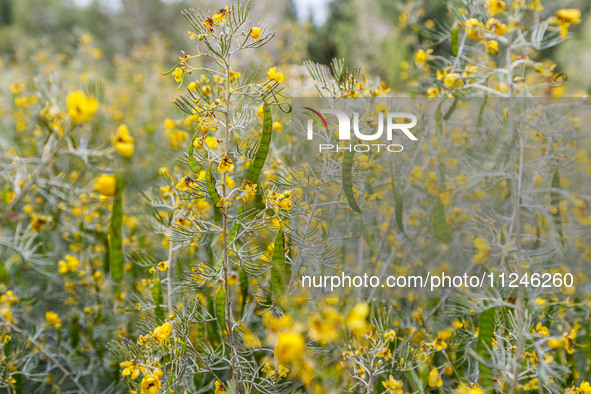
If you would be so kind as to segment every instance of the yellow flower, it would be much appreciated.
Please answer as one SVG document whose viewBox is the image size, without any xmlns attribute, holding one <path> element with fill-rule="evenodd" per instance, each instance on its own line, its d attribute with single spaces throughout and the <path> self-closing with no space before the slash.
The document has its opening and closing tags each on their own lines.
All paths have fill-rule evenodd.
<svg viewBox="0 0 591 394">
<path fill-rule="evenodd" d="M 587 205 L 586 201 L 583 199 L 578 197 L 574 197 L 573 200 L 574 204 L 573 211 L 574 214 L 582 225 L 587 225 L 591 224 L 591 218 L 588 214 L 586 209 Z"/>
<path fill-rule="evenodd" d="M 415 57 L 415 61 L 418 65 L 422 65 L 426 63 L 427 60 L 429 60 L 429 56 L 432 52 L 434 50 L 430 49 L 426 51 L 421 49 L 419 49 L 416 54 Z"/>
<path fill-rule="evenodd" d="M 552 338 L 547 341 L 548 346 L 553 349 L 557 349 L 563 346 L 564 342 L 563 338 Z"/>
<path fill-rule="evenodd" d="M 164 124 L 166 129 L 171 130 L 172 130 L 176 128 L 176 123 L 172 120 L 167 118 L 167 119 L 164 120 Z"/>
<path fill-rule="evenodd" d="M 182 178 L 176 186 L 176 189 L 180 191 L 185 191 L 187 190 L 195 184 L 195 183 L 190 177 L 186 176 Z"/>
<path fill-rule="evenodd" d="M 419 166 L 415 166 L 411 171 L 411 175 L 414 179 L 418 180 L 422 180 L 423 176 L 423 168 Z"/>
<path fill-rule="evenodd" d="M 505 34 L 507 30 L 507 26 L 496 18 L 491 18 L 487 21 L 486 25 L 486 29 L 492 31 L 496 34 L 499 35 L 503 35 Z"/>
<path fill-rule="evenodd" d="M 309 333 L 310 337 L 319 343 L 324 345 L 337 339 L 339 335 L 339 327 L 336 321 L 330 320 L 322 320 L 320 316 L 314 316 L 310 319 L 309 328 Z"/>
<path fill-rule="evenodd" d="M 449 206 L 451 202 L 452 190 L 450 189 L 444 191 L 439 194 L 439 197 L 442 203 L 445 207 L 448 207 Z"/>
<path fill-rule="evenodd" d="M 442 379 L 437 369 L 438 368 L 432 368 L 429 374 L 428 381 L 429 388 L 430 387 L 441 387 L 443 383 Z"/>
<path fill-rule="evenodd" d="M 347 328 L 353 331 L 362 332 L 366 331 L 369 327 L 369 323 L 366 320 L 369 314 L 369 306 L 363 302 L 358 302 L 352 309 L 349 313 L 346 320 L 346 324 Z"/>
<path fill-rule="evenodd" d="M 474 246 L 476 247 L 477 251 L 472 260 L 473 263 L 478 264 L 482 264 L 488 261 L 491 253 L 491 248 L 488 243 L 486 239 L 478 237 L 474 241 Z"/>
<path fill-rule="evenodd" d="M 387 359 L 385 360 L 392 359 L 392 354 L 390 348 L 386 347 L 387 348 L 382 348 L 378 351 L 376 355 L 377 357 Z"/>
<path fill-rule="evenodd" d="M 195 140 L 193 145 L 197 149 L 201 147 L 205 144 L 206 145 L 211 149 L 215 149 L 218 145 L 218 141 L 215 137 L 209 136 L 207 137 L 202 137 Z"/>
<path fill-rule="evenodd" d="M 575 341 L 579 327 L 578 325 L 576 326 L 571 328 L 568 333 L 563 333 L 563 341 L 564 347 L 567 353 L 572 355 L 574 352 L 573 346 L 575 343 Z"/>
<path fill-rule="evenodd" d="M 247 180 L 244 180 L 242 183 L 243 188 L 247 193 L 249 195 L 254 196 L 256 193 L 257 184 L 253 184 L 253 183 Z"/>
<path fill-rule="evenodd" d="M 195 205 L 196 209 L 200 212 L 203 212 L 209 210 L 210 206 L 210 204 L 206 201 L 203 199 L 198 199 Z"/>
<path fill-rule="evenodd" d="M 162 197 L 167 198 L 165 197 L 170 197 L 172 192 L 172 187 L 168 186 L 161 186 L 160 189 Z"/>
<path fill-rule="evenodd" d="M 277 132 L 278 132 L 282 131 L 283 127 L 281 123 L 279 122 L 273 122 L 272 127 L 273 130 Z"/>
<path fill-rule="evenodd" d="M 2 307 L 4 308 L 0 308 L 0 317 L 1 317 L 7 321 L 10 322 L 14 321 L 13 320 L 12 311 L 8 308 L 6 307 Z"/>
<path fill-rule="evenodd" d="M 461 384 L 458 388 L 453 391 L 453 394 L 485 394 L 485 393 L 480 387 L 473 384 L 469 385 Z"/>
<path fill-rule="evenodd" d="M 439 333 L 436 338 L 431 344 L 431 345 L 436 351 L 440 351 L 444 349 L 447 349 L 447 344 L 443 339 Z"/>
<path fill-rule="evenodd" d="M 231 202 L 227 200 L 226 199 L 224 196 L 221 196 L 219 202 L 215 205 L 218 207 L 223 209 L 231 205 Z"/>
<path fill-rule="evenodd" d="M 504 12 L 506 9 L 506 5 L 504 1 L 498 0 L 489 0 L 488 4 L 488 8 L 489 14 L 494 16 L 495 15 Z"/>
<path fill-rule="evenodd" d="M 224 156 L 221 161 L 218 167 L 218 171 L 221 173 L 229 172 L 233 172 L 234 170 L 234 165 L 231 160 L 228 156 Z"/>
<path fill-rule="evenodd" d="M 157 268 L 161 271 L 163 272 L 167 270 L 168 268 L 168 261 L 162 261 L 158 263 Z"/>
<path fill-rule="evenodd" d="M 273 332 L 277 332 L 290 327 L 294 325 L 291 317 L 288 313 L 280 317 L 274 317 L 271 313 L 266 313 L 263 317 L 263 325 L 271 331 Z"/>
<path fill-rule="evenodd" d="M 389 330 L 383 334 L 386 339 L 390 342 L 394 341 L 396 338 L 396 331 L 394 330 Z"/>
<path fill-rule="evenodd" d="M 96 178 L 93 183 L 96 191 L 103 196 L 108 197 L 113 197 L 116 193 L 116 180 L 114 176 L 108 175 L 103 174 Z"/>
<path fill-rule="evenodd" d="M 122 377 L 130 376 L 131 379 L 134 380 L 138 377 L 141 371 L 140 368 L 135 361 L 126 361 L 120 363 L 120 368 L 124 368 L 121 373 Z"/>
<path fill-rule="evenodd" d="M 112 142 L 117 152 L 121 155 L 125 157 L 131 157 L 134 151 L 134 138 L 131 137 L 128 127 L 124 124 L 122 124 L 118 127 L 116 135 L 112 138 Z"/>
<path fill-rule="evenodd" d="M 536 325 L 535 331 L 539 336 L 544 337 L 548 337 L 549 335 L 549 331 L 547 327 L 542 325 L 542 322 L 538 322 L 537 327 Z"/>
<path fill-rule="evenodd" d="M 156 343 L 160 344 L 168 340 L 168 339 L 172 332 L 173 328 L 171 324 L 167 322 L 162 325 L 155 328 L 152 335 Z"/>
<path fill-rule="evenodd" d="M 577 9 L 561 9 L 557 11 L 555 17 L 559 23 L 577 24 L 581 24 L 581 11 Z"/>
<path fill-rule="evenodd" d="M 260 38 L 261 30 L 259 27 L 253 27 L 250 31 L 249 35 L 255 40 L 257 40 Z"/>
<path fill-rule="evenodd" d="M 302 335 L 293 331 L 289 331 L 279 334 L 276 346 L 275 347 L 275 354 L 278 360 L 282 363 L 288 363 L 299 359 L 302 355 L 305 349 L 305 341 Z"/>
<path fill-rule="evenodd" d="M 591 394 L 591 385 L 590 383 L 586 381 L 582 381 L 579 387 L 579 392 L 585 394 Z"/>
<path fill-rule="evenodd" d="M 203 19 L 203 23 L 207 28 L 209 33 L 213 33 L 214 20 L 210 17 L 209 17 L 204 20 Z"/>
<path fill-rule="evenodd" d="M 530 3 L 528 8 L 531 10 L 538 11 L 543 11 L 544 7 L 540 4 L 541 2 L 541 0 L 533 0 L 532 3 Z"/>
<path fill-rule="evenodd" d="M 93 97 L 87 97 L 82 91 L 78 90 L 68 94 L 66 101 L 68 114 L 75 123 L 81 123 L 90 120 L 94 114 L 98 109 L 99 105 L 98 101 Z"/>
<path fill-rule="evenodd" d="M 176 82 L 178 82 L 182 81 L 183 77 L 184 77 L 185 71 L 184 69 L 180 67 L 176 67 L 172 74 Z"/>
<path fill-rule="evenodd" d="M 241 77 L 241 73 L 236 71 L 231 70 L 230 73 L 230 78 L 231 80 L 235 80 Z"/>
<path fill-rule="evenodd" d="M 387 114 L 389 109 L 387 105 L 388 104 L 382 103 L 378 103 L 375 108 L 375 110 L 378 114 L 379 113 Z"/>
<path fill-rule="evenodd" d="M 269 79 L 278 83 L 282 82 L 284 80 L 284 76 L 281 72 L 277 72 L 277 67 L 273 67 L 268 70 L 267 75 Z"/>
<path fill-rule="evenodd" d="M 463 86 L 463 82 L 459 73 L 448 73 L 444 78 L 444 82 L 445 86 L 449 89 L 461 87 Z"/>
<path fill-rule="evenodd" d="M 46 323 L 48 326 L 52 326 L 56 329 L 60 329 L 61 327 L 61 319 L 60 319 L 58 314 L 52 311 L 47 311 L 45 315 L 46 319 Z"/>
<path fill-rule="evenodd" d="M 291 202 L 291 198 L 289 192 L 284 192 L 286 193 L 280 194 L 278 196 L 278 207 L 281 209 L 290 210 L 292 205 Z"/>
<path fill-rule="evenodd" d="M 486 51 L 491 54 L 493 55 L 497 55 L 498 53 L 498 41 L 494 40 L 485 40 L 483 42 L 485 46 Z"/>
<path fill-rule="evenodd" d="M 552 18 L 551 22 L 559 25 L 561 37 L 565 40 L 568 36 L 568 29 L 571 24 L 581 24 L 581 11 L 577 9 L 562 9 L 556 12 L 555 18 Z"/>
<path fill-rule="evenodd" d="M 439 95 L 440 91 L 441 90 L 437 87 L 432 87 L 427 90 L 427 93 L 428 97 L 436 97 Z"/>
<path fill-rule="evenodd" d="M 392 375 L 389 375 L 389 376 L 388 380 L 383 381 L 382 383 L 384 387 L 387 391 L 387 393 L 394 394 L 402 394 L 404 393 L 403 388 L 403 382 L 400 380 L 395 380 Z"/>
<path fill-rule="evenodd" d="M 213 394 L 227 394 L 227 392 L 223 384 L 217 380 L 215 382 L 215 393 Z"/>
<path fill-rule="evenodd" d="M 465 23 L 465 27 L 467 32 L 467 36 L 471 39 L 475 40 L 479 40 L 482 39 L 482 32 L 480 31 L 483 27 L 482 23 L 476 19 L 474 18 L 469 18 Z"/>
<path fill-rule="evenodd" d="M 31 214 L 31 228 L 35 231 L 41 231 L 45 228 L 46 224 L 51 223 L 53 219 L 52 218 L 51 216 L 45 215 L 38 213 L 35 212 Z"/>
<path fill-rule="evenodd" d="M 141 382 L 141 394 L 158 394 L 159 391 L 161 387 L 161 384 L 159 378 L 153 375 L 145 375 Z"/>
<path fill-rule="evenodd" d="M 230 12 L 227 6 L 225 8 L 221 9 L 220 9 L 218 13 L 213 15 L 212 18 L 216 25 L 221 22 L 223 22 L 225 18 L 229 13 Z"/>
</svg>

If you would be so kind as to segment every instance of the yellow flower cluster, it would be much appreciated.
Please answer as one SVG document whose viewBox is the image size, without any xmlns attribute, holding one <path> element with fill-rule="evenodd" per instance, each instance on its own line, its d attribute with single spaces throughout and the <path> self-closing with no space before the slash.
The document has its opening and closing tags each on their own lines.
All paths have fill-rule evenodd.
<svg viewBox="0 0 591 394">
<path fill-rule="evenodd" d="M 487 52 L 493 55 L 497 55 L 499 47 L 498 48 L 499 43 L 493 36 L 503 36 L 507 31 L 507 25 L 496 18 L 492 17 L 487 20 L 488 21 L 484 24 L 476 18 L 469 18 L 465 23 L 466 32 L 468 37 L 473 40 L 481 40 Z M 501 12 L 505 9 L 500 7 L 494 9 L 500 12 L 490 12 L 492 16 Z M 502 1 L 497 3 L 504 3 Z"/>
<path fill-rule="evenodd" d="M 58 263 L 58 271 L 60 274 L 75 273 L 77 269 L 80 264 L 80 261 L 74 256 L 68 254 L 68 255 L 65 256 L 65 260 L 60 260 Z"/>
<path fill-rule="evenodd" d="M 119 367 L 123 368 L 121 374 L 124 378 L 125 377 L 129 376 L 132 380 L 134 380 L 139 376 L 141 372 L 145 371 L 145 367 L 142 366 L 137 364 L 134 360 L 130 361 L 121 362 Z"/>
<path fill-rule="evenodd" d="M 559 26 L 561 38 L 566 39 L 568 36 L 568 29 L 571 24 L 581 24 L 581 11 L 577 9 L 559 9 L 551 21 Z"/>
<path fill-rule="evenodd" d="M 6 321 L 2 323 L 8 323 L 13 322 L 13 316 L 11 306 L 19 302 L 19 299 L 15 295 L 12 290 L 7 290 L 5 286 L 0 284 L 0 291 L 3 291 L 3 293 L 0 297 L 0 317 Z"/>
<path fill-rule="evenodd" d="M 227 15 L 229 15 L 231 11 L 229 9 L 227 5 L 225 8 L 221 9 L 215 14 L 210 17 L 206 18 L 203 22 L 207 29 L 209 34 L 213 34 L 214 30 L 214 27 L 219 25 L 220 23 L 224 23 Z"/>
<path fill-rule="evenodd" d="M 291 200 L 291 191 L 286 191 L 282 193 L 278 193 L 273 190 L 269 190 L 266 197 L 267 205 L 268 207 L 276 210 L 279 209 L 290 210 L 292 205 Z"/>
<path fill-rule="evenodd" d="M 267 75 L 270 81 L 273 81 L 277 83 L 281 83 L 284 79 L 284 77 L 283 73 L 277 71 L 277 67 L 273 67 L 268 70 Z"/>
<path fill-rule="evenodd" d="M 56 330 L 60 329 L 62 324 L 61 320 L 59 316 L 56 312 L 51 311 L 47 311 L 45 315 L 46 321 L 46 325 L 49 326 L 53 326 Z"/>
<path fill-rule="evenodd" d="M 173 331 L 173 327 L 171 323 L 166 322 L 160 326 L 158 326 L 151 332 L 143 336 L 140 336 L 137 341 L 139 345 L 144 345 L 153 340 L 157 344 L 164 344 L 169 342 L 169 338 Z"/>
<path fill-rule="evenodd" d="M 75 91 L 68 94 L 66 102 L 67 106 L 67 113 L 75 123 L 81 123 L 90 120 L 99 107 L 98 101 L 93 97 L 86 96 L 82 91 Z"/>
<path fill-rule="evenodd" d="M 385 388 L 387 393 L 392 394 L 404 394 L 404 385 L 402 381 L 403 380 L 395 380 L 391 374 L 388 379 L 383 381 L 382 384 L 384 388 Z"/>
</svg>

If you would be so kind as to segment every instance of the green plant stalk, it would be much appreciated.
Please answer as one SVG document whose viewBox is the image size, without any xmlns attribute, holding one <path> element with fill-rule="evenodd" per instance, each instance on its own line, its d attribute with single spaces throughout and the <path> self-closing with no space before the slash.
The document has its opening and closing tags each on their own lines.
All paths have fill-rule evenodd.
<svg viewBox="0 0 591 394">
<path fill-rule="evenodd" d="M 254 160 L 249 168 L 246 176 L 246 180 L 254 184 L 256 184 L 268 155 L 272 132 L 272 118 L 270 108 L 268 104 L 264 101 L 263 106 L 264 110 L 263 133 L 259 147 Z M 232 243 L 235 239 L 241 224 L 241 221 L 243 217 L 244 208 L 242 204 L 237 211 L 227 243 Z M 215 269 L 219 269 L 223 263 L 223 255 L 220 255 L 215 265 Z M 209 193 L 212 200 L 217 197 L 217 193 L 215 193 L 215 189 L 211 188 L 214 192 Z M 206 175 L 206 180 L 210 179 Z"/>
<path fill-rule="evenodd" d="M 113 202 L 108 241 L 109 239 L 109 248 L 110 268 L 111 276 L 116 283 L 121 283 L 124 273 L 124 264 L 123 245 L 122 228 L 123 206 L 123 182 L 120 174 L 116 173 L 115 175 L 116 181 L 116 194 Z"/>
<path fill-rule="evenodd" d="M 523 274 L 522 259 L 522 246 L 521 231 L 520 208 L 524 162 L 524 142 L 522 136 L 519 135 L 518 145 L 519 153 L 518 157 L 512 150 L 513 168 L 519 167 L 518 171 L 512 178 L 513 202 L 514 206 L 511 229 L 511 233 L 515 232 L 515 238 L 518 274 L 521 278 Z M 522 287 L 519 287 L 515 307 L 518 328 L 515 361 L 513 372 L 513 379 L 510 392 L 516 392 L 519 382 L 519 376 L 521 369 L 521 360 L 525 350 L 524 326 L 525 328 L 524 313 L 525 306 L 524 299 L 524 291 Z M 509 33 L 506 51 L 505 66 L 507 74 L 508 97 L 512 97 L 512 85 L 513 81 L 512 72 L 512 35 Z M 515 135 L 515 125 L 512 121 L 513 109 L 511 107 L 507 121 L 510 134 Z M 512 239 L 510 234 L 508 240 Z"/>
<path fill-rule="evenodd" d="M 169 236 L 168 251 L 168 268 L 166 273 L 167 275 L 167 305 L 168 313 L 170 316 L 173 312 L 172 275 L 173 275 L 174 259 L 175 256 L 173 242 L 171 241 L 172 229 Z M 173 210 L 172 225 L 175 227 L 177 219 L 176 209 Z M 174 194 L 171 196 L 173 208 L 176 206 L 176 197 Z"/>
<path fill-rule="evenodd" d="M 223 254 L 224 258 L 222 267 L 224 280 L 223 285 L 225 296 L 225 307 L 226 311 L 225 315 L 226 325 L 228 332 L 230 347 L 230 362 L 232 373 L 232 378 L 236 391 L 240 391 L 238 376 L 238 367 L 236 364 L 237 354 L 233 331 L 234 327 L 232 319 L 232 307 L 231 294 L 229 291 L 229 257 L 228 232 L 228 224 L 227 220 L 229 207 L 223 207 L 222 223 L 223 239 Z M 225 136 L 224 140 L 225 146 L 225 153 L 229 152 L 230 124 L 231 83 L 231 71 L 230 66 L 231 56 L 229 50 L 224 61 L 226 71 L 226 106 L 224 115 L 225 119 Z M 224 172 L 223 176 L 222 193 L 225 198 L 227 195 L 227 172 Z"/>
</svg>

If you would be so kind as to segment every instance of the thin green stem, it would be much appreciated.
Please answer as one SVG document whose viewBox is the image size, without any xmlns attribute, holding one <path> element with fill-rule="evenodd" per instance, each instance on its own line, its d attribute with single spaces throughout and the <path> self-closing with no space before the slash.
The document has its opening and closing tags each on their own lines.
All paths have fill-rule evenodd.
<svg viewBox="0 0 591 394">
<path fill-rule="evenodd" d="M 230 208 L 224 205 L 222 219 L 223 243 L 224 250 L 223 271 L 224 281 L 223 285 L 226 296 L 225 305 L 225 316 L 230 345 L 230 361 L 232 372 L 232 380 L 237 391 L 239 391 L 239 382 L 236 362 L 237 358 L 237 354 L 233 332 L 234 328 L 232 314 L 231 295 L 229 285 L 229 260 L 228 231 L 228 224 L 227 219 Z M 225 136 L 224 141 L 226 156 L 229 151 L 230 125 L 231 82 L 231 70 L 230 66 L 231 56 L 228 50 L 225 60 L 226 82 L 226 110 L 224 115 L 225 119 Z M 225 201 L 227 195 L 227 172 L 223 173 L 222 193 Z"/>
</svg>

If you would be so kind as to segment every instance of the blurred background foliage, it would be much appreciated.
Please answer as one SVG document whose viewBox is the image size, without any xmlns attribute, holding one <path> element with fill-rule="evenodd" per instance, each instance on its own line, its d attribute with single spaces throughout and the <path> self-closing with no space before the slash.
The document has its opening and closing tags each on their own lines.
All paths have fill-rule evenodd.
<svg viewBox="0 0 591 394">
<path fill-rule="evenodd" d="M 366 74 L 378 76 L 401 95 L 413 94 L 411 76 L 406 72 L 415 50 L 432 40 L 425 27 L 433 24 L 449 27 L 453 21 L 448 12 L 445 1 L 337 0 L 318 2 L 313 6 L 302 0 L 256 0 L 253 5 L 253 19 L 265 21 L 280 34 L 268 51 L 269 60 L 282 65 L 300 65 L 307 58 L 326 65 L 333 58 L 345 58 L 350 66 L 362 66 Z M 76 38 L 85 33 L 91 34 L 107 65 L 118 57 L 127 57 L 135 49 L 158 42 L 165 51 L 177 54 L 181 49 L 190 47 L 185 25 L 178 17 L 184 8 L 217 9 L 221 3 L 211 0 L 21 0 L 0 0 L 0 55 L 4 61 L 24 62 L 37 50 L 45 48 L 52 52 L 71 54 L 81 42 Z M 587 92 L 591 86 L 591 76 L 576 65 L 587 64 L 591 59 L 588 43 L 591 39 L 591 24 L 586 17 L 591 9 L 591 2 L 584 0 L 562 1 L 554 8 L 550 5 L 543 11 L 549 15 L 558 9 L 567 7 L 581 9 L 583 24 L 577 28 L 566 45 L 542 54 L 557 63 L 558 71 L 567 73 L 578 93 Z M 449 42 L 442 42 L 434 50 L 448 50 Z"/>
</svg>

